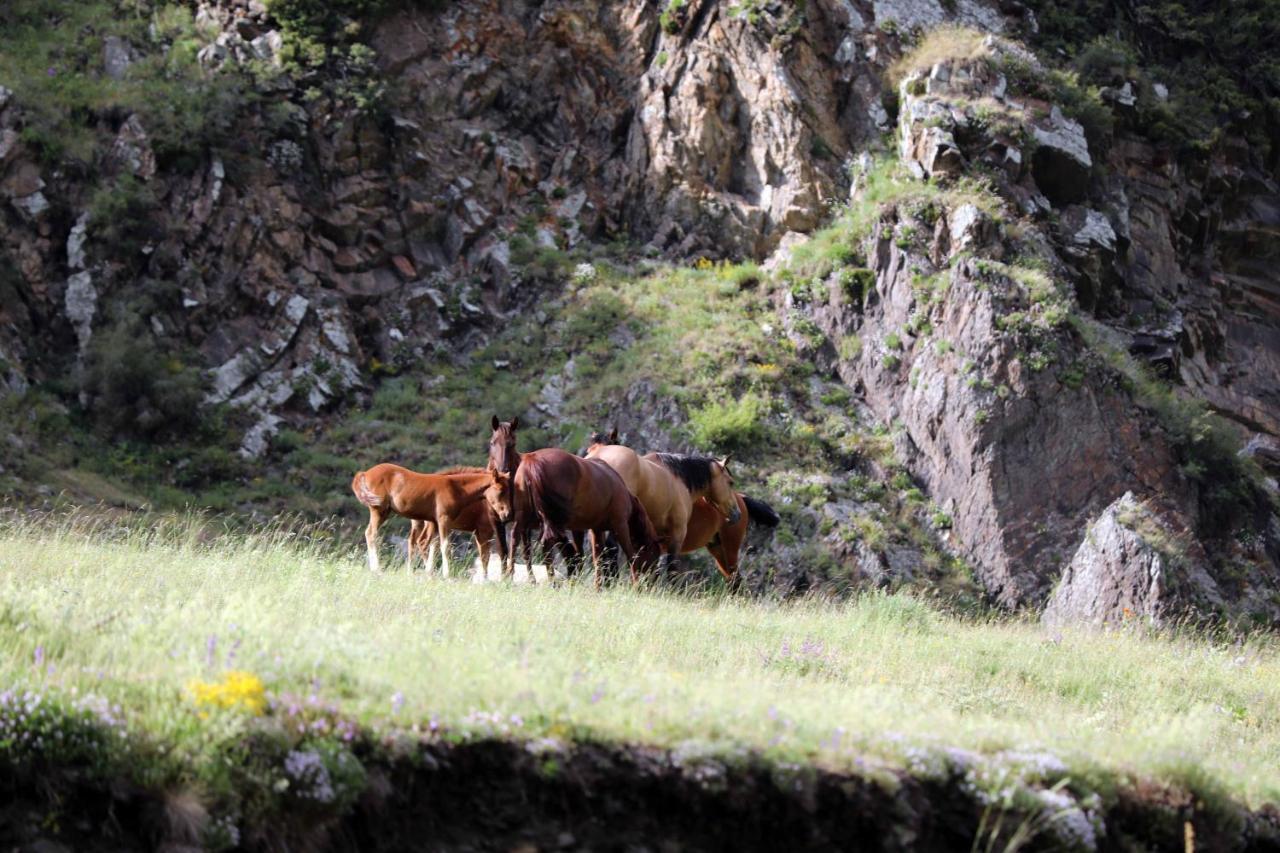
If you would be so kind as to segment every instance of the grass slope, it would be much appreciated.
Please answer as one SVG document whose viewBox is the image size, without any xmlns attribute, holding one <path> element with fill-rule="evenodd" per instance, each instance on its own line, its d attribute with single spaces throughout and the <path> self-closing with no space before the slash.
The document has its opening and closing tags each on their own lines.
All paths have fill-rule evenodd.
<svg viewBox="0 0 1280 853">
<path fill-rule="evenodd" d="M 950 746 L 973 750 L 998 763 L 1033 760 L 1049 785 L 1066 777 L 1079 790 L 1105 793 L 1131 773 L 1189 787 L 1204 797 L 1232 796 L 1253 804 L 1280 801 L 1280 657 L 1271 638 L 1221 643 L 1201 637 L 1133 630 L 1049 636 L 1036 625 L 1006 620 L 976 621 L 947 616 L 917 597 L 873 594 L 836 604 L 814 600 L 779 604 L 612 589 L 600 595 L 575 584 L 553 587 L 476 586 L 395 572 L 370 575 L 358 553 L 321 538 L 277 530 L 252 536 L 216 534 L 208 524 L 179 521 L 132 528 L 9 521 L 0 534 L 0 680 L 65 707 L 121 707 L 108 715 L 125 735 L 105 745 L 98 759 L 156 786 L 192 786 L 217 803 L 234 801 L 248 783 L 235 769 L 255 731 L 332 756 L 354 729 L 382 741 L 431 731 L 635 742 L 730 753 L 745 747 L 777 758 L 854 769 L 868 760 L 912 766 Z M 229 671 L 246 671 L 265 683 L 267 709 L 233 702 L 228 711 L 196 703 L 191 682 L 217 683 Z M 0 703 L 0 761 L 31 761 L 44 749 L 14 736 L 13 704 Z M 325 709 L 325 723 L 296 735 L 289 704 Z M 267 770 L 252 779 L 272 791 Z"/>
</svg>

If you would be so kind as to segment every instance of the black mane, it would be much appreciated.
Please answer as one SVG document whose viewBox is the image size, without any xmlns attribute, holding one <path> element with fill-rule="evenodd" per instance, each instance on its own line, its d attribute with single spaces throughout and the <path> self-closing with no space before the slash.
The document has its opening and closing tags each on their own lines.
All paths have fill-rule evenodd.
<svg viewBox="0 0 1280 853">
<path fill-rule="evenodd" d="M 712 474 L 712 465 L 716 460 L 709 457 L 682 454 L 656 453 L 657 459 L 683 482 L 691 492 L 703 490 L 710 486 Z"/>
</svg>

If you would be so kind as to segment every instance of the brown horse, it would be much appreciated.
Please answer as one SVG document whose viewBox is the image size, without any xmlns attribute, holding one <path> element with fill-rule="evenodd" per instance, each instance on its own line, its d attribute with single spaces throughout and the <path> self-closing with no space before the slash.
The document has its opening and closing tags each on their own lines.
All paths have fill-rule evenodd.
<svg viewBox="0 0 1280 853">
<path fill-rule="evenodd" d="M 584 460 L 560 449 L 545 449 L 524 454 L 514 477 L 493 468 L 490 472 L 491 484 L 486 497 L 497 518 L 504 522 L 514 522 L 513 561 L 516 543 L 522 544 L 526 563 L 532 560 L 529 535 L 535 525 L 541 527 L 543 550 L 565 543 L 567 532 L 592 532 L 597 588 L 601 582 L 598 543 L 606 532 L 613 535 L 630 564 L 633 581 L 637 579 L 637 564 L 648 565 L 656 561 L 658 554 L 657 536 L 641 503 L 627 488 L 622 480 L 609 466 L 595 460 Z"/>
<path fill-rule="evenodd" d="M 423 474 L 392 464 L 384 463 L 354 474 L 351 488 L 358 500 L 369 509 L 370 519 L 365 535 L 370 569 L 377 571 L 380 567 L 378 553 L 378 531 L 383 522 L 393 515 L 399 515 L 414 521 L 432 524 L 440 537 L 444 575 L 449 575 L 449 535 L 461 520 L 463 524 L 478 502 L 485 507 L 484 496 L 490 480 L 487 472 L 475 470 L 434 474 Z M 411 530 L 409 549 L 409 565 L 412 569 L 415 532 Z"/>
<path fill-rule="evenodd" d="M 491 552 L 490 547 L 496 536 L 496 521 L 482 493 L 479 497 L 460 509 L 450 517 L 451 532 L 468 532 L 473 533 L 482 572 L 486 574 Z M 411 523 L 411 531 L 408 541 L 408 563 L 412 570 L 415 548 L 417 554 L 424 557 L 426 570 L 429 575 L 434 570 L 436 553 L 439 547 L 438 526 L 434 521 L 413 519 Z M 465 474 L 487 474 L 486 469 L 473 467 L 459 467 L 437 473 L 448 475 Z M 441 573 L 447 578 L 447 569 Z"/>
<path fill-rule="evenodd" d="M 715 561 L 718 569 L 731 588 L 736 588 L 740 581 L 738 570 L 739 555 L 747 533 L 748 520 L 764 527 L 776 527 L 780 520 L 776 512 L 766 503 L 734 492 L 740 511 L 738 520 L 731 522 L 703 496 L 694 501 L 680 553 L 687 554 L 705 547 Z M 600 432 L 593 433 L 588 442 L 588 454 L 597 446 L 620 445 L 618 432 L 615 427 L 608 435 Z"/>
<path fill-rule="evenodd" d="M 666 552 L 663 564 L 664 572 L 675 560 L 683 546 L 695 501 L 702 497 L 731 524 L 737 524 L 743 514 L 733 488 L 733 479 L 727 468 L 728 457 L 719 460 L 701 456 L 660 453 L 651 453 L 642 457 L 624 445 L 595 443 L 588 448 L 587 458 L 600 460 L 615 470 L 644 506 Z"/>
</svg>

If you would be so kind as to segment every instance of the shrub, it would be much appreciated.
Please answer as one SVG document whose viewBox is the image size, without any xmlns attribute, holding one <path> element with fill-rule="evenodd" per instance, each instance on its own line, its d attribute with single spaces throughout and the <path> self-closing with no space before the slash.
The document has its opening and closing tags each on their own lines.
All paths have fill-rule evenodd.
<svg viewBox="0 0 1280 853">
<path fill-rule="evenodd" d="M 138 321 L 124 321 L 98 331 L 89 344 L 81 377 L 81 390 L 89 397 L 89 408 L 98 424 L 112 434 L 144 437 L 180 435 L 199 428 L 202 422 L 200 406 L 206 392 L 206 383 L 202 371 L 186 366 L 178 357 L 161 352 L 150 335 Z"/>
<path fill-rule="evenodd" d="M 695 443 L 700 446 L 732 451 L 746 450 L 762 440 L 766 433 L 765 417 L 768 410 L 767 402 L 755 393 L 748 393 L 733 401 L 707 403 L 690 416 L 690 426 Z"/>
</svg>

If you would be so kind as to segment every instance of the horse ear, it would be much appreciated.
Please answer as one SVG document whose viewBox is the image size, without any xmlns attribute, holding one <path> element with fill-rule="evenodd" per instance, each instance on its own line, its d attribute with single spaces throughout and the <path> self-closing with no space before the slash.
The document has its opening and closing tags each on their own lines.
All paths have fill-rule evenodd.
<svg viewBox="0 0 1280 853">
<path fill-rule="evenodd" d="M 619 443 L 619 433 L 616 425 L 611 431 L 609 435 L 609 440 L 611 444 L 615 444 Z"/>
<path fill-rule="evenodd" d="M 518 415 L 517 417 L 513 417 L 510 423 L 510 428 L 513 432 L 518 428 L 519 422 Z"/>
<path fill-rule="evenodd" d="M 500 424 L 498 416 L 496 414 L 492 416 L 491 423 L 491 427 L 493 431 L 497 431 Z"/>
<path fill-rule="evenodd" d="M 728 454 L 718 461 L 719 463 L 727 472 L 729 463 L 732 454 Z"/>
</svg>

